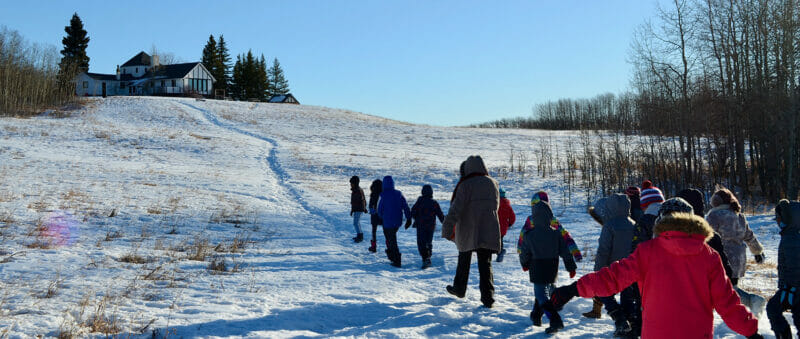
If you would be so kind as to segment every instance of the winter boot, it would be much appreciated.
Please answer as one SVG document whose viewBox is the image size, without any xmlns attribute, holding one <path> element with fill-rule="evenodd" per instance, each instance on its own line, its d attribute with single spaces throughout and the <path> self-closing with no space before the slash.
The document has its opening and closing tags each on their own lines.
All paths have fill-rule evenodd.
<svg viewBox="0 0 800 339">
<path fill-rule="evenodd" d="M 430 267 L 431 265 L 432 264 L 430 259 L 423 259 L 423 265 L 422 263 L 421 269 L 425 269 Z"/>
<path fill-rule="evenodd" d="M 459 298 L 463 298 L 465 297 L 465 293 L 459 293 L 454 286 L 450 285 L 447 285 L 446 288 L 447 292 L 450 294 L 455 296 Z"/>
<path fill-rule="evenodd" d="M 359 243 L 363 241 L 363 233 L 358 233 L 356 237 L 353 238 L 353 240 L 355 243 Z"/>
<path fill-rule="evenodd" d="M 376 246 L 376 242 L 375 240 L 371 240 L 371 246 L 369 247 L 369 251 L 373 253 L 375 253 L 377 251 Z"/>
<path fill-rule="evenodd" d="M 398 253 L 395 260 L 392 260 L 391 266 L 392 264 L 392 266 L 400 268 L 401 266 L 401 255 L 402 254 Z"/>
<path fill-rule="evenodd" d="M 792 336 L 791 331 L 789 326 L 787 326 L 784 330 L 779 332 L 777 331 L 775 331 L 775 338 L 778 339 L 792 339 Z"/>
<path fill-rule="evenodd" d="M 621 309 L 617 309 L 608 313 L 614 321 L 615 325 L 614 337 L 625 337 L 631 333 L 631 328 L 628 322 Z"/>
<path fill-rule="evenodd" d="M 506 253 L 506 249 L 502 249 L 497 255 L 496 260 L 498 263 L 502 262 Z"/>
<path fill-rule="evenodd" d="M 593 307 L 591 311 L 583 313 L 583 316 L 588 318 L 597 319 L 601 318 L 602 314 L 602 307 L 603 305 L 599 298 L 595 297 L 594 299 L 593 297 Z"/>
<path fill-rule="evenodd" d="M 532 321 L 534 326 L 540 327 L 542 325 L 542 321 L 543 311 L 540 305 L 539 304 L 537 299 L 534 300 L 534 305 L 533 309 L 530 314 L 530 318 Z"/>
<path fill-rule="evenodd" d="M 563 322 L 560 316 L 551 303 L 547 302 L 542 307 L 544 314 L 548 317 L 550 326 L 545 330 L 545 334 L 553 334 L 564 328 Z"/>
</svg>

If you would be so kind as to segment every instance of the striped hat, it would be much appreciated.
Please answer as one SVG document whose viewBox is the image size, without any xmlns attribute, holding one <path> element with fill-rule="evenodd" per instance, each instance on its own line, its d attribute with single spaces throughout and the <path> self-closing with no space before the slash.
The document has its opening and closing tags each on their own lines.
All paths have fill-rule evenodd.
<svg viewBox="0 0 800 339">
<path fill-rule="evenodd" d="M 665 199 L 661 190 L 656 187 L 650 187 L 642 190 L 641 194 L 640 203 L 642 210 L 646 210 L 649 205 L 653 203 L 663 203 Z"/>
</svg>

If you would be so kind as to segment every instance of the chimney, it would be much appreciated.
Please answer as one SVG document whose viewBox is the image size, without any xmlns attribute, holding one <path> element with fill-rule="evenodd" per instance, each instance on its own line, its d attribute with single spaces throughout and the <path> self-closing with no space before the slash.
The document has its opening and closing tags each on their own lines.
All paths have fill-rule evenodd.
<svg viewBox="0 0 800 339">
<path fill-rule="evenodd" d="M 158 55 L 155 55 L 155 54 L 151 56 L 151 67 L 155 68 L 159 66 L 159 59 Z"/>
<path fill-rule="evenodd" d="M 120 69 L 119 65 L 117 65 L 116 72 L 116 80 L 120 80 Z"/>
</svg>

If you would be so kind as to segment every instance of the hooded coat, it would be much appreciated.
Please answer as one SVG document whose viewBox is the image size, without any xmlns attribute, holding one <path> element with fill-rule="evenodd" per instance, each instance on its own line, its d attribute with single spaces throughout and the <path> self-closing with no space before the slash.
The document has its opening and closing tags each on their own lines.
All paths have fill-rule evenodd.
<svg viewBox="0 0 800 339">
<path fill-rule="evenodd" d="M 594 270 L 596 271 L 611 264 L 611 263 L 626 257 L 632 252 L 632 243 L 634 228 L 634 221 L 629 217 L 630 209 L 630 202 L 628 197 L 624 194 L 612 194 L 604 202 L 603 206 L 595 206 L 595 210 L 598 211 L 603 221 L 603 225 L 599 240 Z"/>
<path fill-rule="evenodd" d="M 501 237 L 504 237 L 507 233 L 508 229 L 515 223 L 516 217 L 514 212 L 511 206 L 509 199 L 505 198 L 500 198 L 500 203 L 498 211 L 499 225 L 500 225 Z"/>
<path fill-rule="evenodd" d="M 649 205 L 640 218 L 636 220 L 633 239 L 633 247 L 634 249 L 642 242 L 652 239 L 653 235 L 653 228 L 660 208 L 662 203 L 660 202 L 654 202 Z"/>
<path fill-rule="evenodd" d="M 713 338 L 714 310 L 720 315 L 728 327 L 738 333 L 748 337 L 758 331 L 758 321 L 742 304 L 729 279 L 725 277 L 719 255 L 704 242 L 711 236 L 712 230 L 702 218 L 687 213 L 676 213 L 661 220 L 654 230 L 657 238 L 640 244 L 630 256 L 596 272 L 585 275 L 578 280 L 577 287 L 580 296 L 587 297 L 614 295 L 637 281 L 642 297 L 642 338 Z"/>
<path fill-rule="evenodd" d="M 519 258 L 521 266 L 528 269 L 530 281 L 536 284 L 551 284 L 555 282 L 558 270 L 558 258 L 561 257 L 568 272 L 574 272 L 577 268 L 576 264 L 564 238 L 556 226 L 552 225 L 553 215 L 551 208 L 547 202 L 542 201 L 532 206 L 532 215 L 527 218 L 520 235 Z"/>
<path fill-rule="evenodd" d="M 431 185 L 423 185 L 422 194 L 417 200 L 411 209 L 411 214 L 414 220 L 413 225 L 416 228 L 422 228 L 430 230 L 432 232 L 435 228 L 437 217 L 440 221 L 443 221 L 444 217 L 439 204 L 433 198 L 433 191 Z"/>
<path fill-rule="evenodd" d="M 763 249 L 750 228 L 744 215 L 738 212 L 732 211 L 726 203 L 713 208 L 706 216 L 706 219 L 716 233 L 717 232 L 721 236 L 724 250 L 732 269 L 732 278 L 740 278 L 744 276 L 746 271 L 746 249 L 749 248 L 753 255 L 757 255 L 762 254 Z"/>
<path fill-rule="evenodd" d="M 393 178 L 390 176 L 385 176 L 382 183 L 382 190 L 378 206 L 378 214 L 382 219 L 384 228 L 395 229 L 400 227 L 403 221 L 404 214 L 406 220 L 411 220 L 411 213 L 406 200 L 400 191 L 395 189 Z"/>
<path fill-rule="evenodd" d="M 459 252 L 465 252 L 480 249 L 487 249 L 497 253 L 501 247 L 501 241 L 499 221 L 497 212 L 499 207 L 499 187 L 496 181 L 488 176 L 488 170 L 480 156 L 470 156 L 465 163 L 465 176 L 458 187 L 442 227 L 442 238 L 453 239 Z"/>
<path fill-rule="evenodd" d="M 787 202 L 781 204 L 778 214 L 785 225 L 780 232 L 781 236 L 778 251 L 778 282 L 779 286 L 785 286 L 800 287 L 800 202 L 797 201 Z"/>
</svg>

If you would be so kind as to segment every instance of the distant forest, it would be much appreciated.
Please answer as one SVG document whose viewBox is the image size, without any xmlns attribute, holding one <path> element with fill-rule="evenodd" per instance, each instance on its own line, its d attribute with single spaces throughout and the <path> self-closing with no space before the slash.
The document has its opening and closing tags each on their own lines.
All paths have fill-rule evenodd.
<svg viewBox="0 0 800 339">
<path fill-rule="evenodd" d="M 531 117 L 499 120 L 473 126 L 476 127 L 553 129 L 566 130 L 606 130 L 622 134 L 661 140 L 669 136 L 674 142 L 651 142 L 652 147 L 641 148 L 635 156 L 641 163 L 650 161 L 652 166 L 634 166 L 632 178 L 646 177 L 676 188 L 692 186 L 699 187 L 721 184 L 734 188 L 746 197 L 759 197 L 774 202 L 783 197 L 798 198 L 800 166 L 800 85 L 800 3 L 796 0 L 674 0 L 665 8 L 661 8 L 655 18 L 639 27 L 632 40 L 633 92 L 618 95 L 605 94 L 589 99 L 564 99 L 537 105 Z"/>
</svg>

